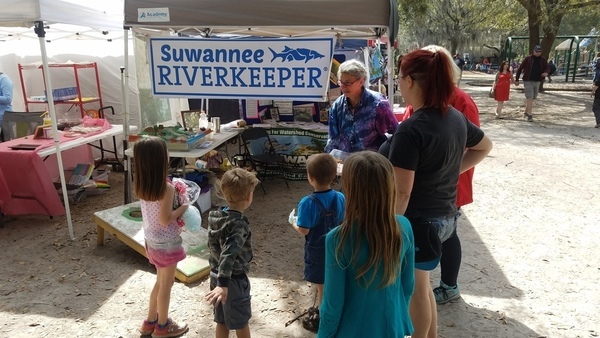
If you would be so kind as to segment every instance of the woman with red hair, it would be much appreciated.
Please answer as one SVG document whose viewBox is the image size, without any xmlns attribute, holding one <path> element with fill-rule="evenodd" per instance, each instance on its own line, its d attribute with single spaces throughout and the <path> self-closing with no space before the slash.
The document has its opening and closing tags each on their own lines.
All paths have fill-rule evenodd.
<svg viewBox="0 0 600 338">
<path fill-rule="evenodd" d="M 453 235 L 444 242 L 442 246 L 442 255 L 440 263 L 440 270 L 441 270 L 439 286 L 433 289 L 434 294 L 437 304 L 444 304 L 460 297 L 459 283 L 457 281 L 462 258 L 462 247 L 456 230 Z M 480 126 L 479 113 L 478 107 L 473 100 L 468 94 L 458 87 L 461 76 L 460 68 L 456 65 L 450 54 L 445 48 L 435 45 L 430 45 L 422 48 L 434 52 L 442 52 L 451 62 L 454 84 L 455 84 L 454 93 L 450 101 L 450 105 L 465 115 L 469 121 L 478 127 Z M 474 173 L 474 167 L 460 174 L 457 187 L 456 205 L 459 211 L 462 206 L 469 204 L 473 202 L 473 193 L 472 184 Z M 412 106 L 407 105 L 403 117 L 403 121 L 411 117 L 413 113 Z"/>
<path fill-rule="evenodd" d="M 441 51 L 416 50 L 404 56 L 399 74 L 399 88 L 406 104 L 413 107 L 413 115 L 399 125 L 390 142 L 389 149 L 381 149 L 394 166 L 397 193 L 396 206 L 397 213 L 406 216 L 411 222 L 415 239 L 415 290 L 410 306 L 410 312 L 414 327 L 413 338 L 428 337 L 437 337 L 437 315 L 436 302 L 429 280 L 429 272 L 439 264 L 442 250 L 442 243 L 454 234 L 458 215 L 456 206 L 457 184 L 460 173 L 470 169 L 486 157 L 492 147 L 492 142 L 484 133 L 461 113 L 450 105 L 455 89 L 452 73 L 451 63 Z"/>
</svg>

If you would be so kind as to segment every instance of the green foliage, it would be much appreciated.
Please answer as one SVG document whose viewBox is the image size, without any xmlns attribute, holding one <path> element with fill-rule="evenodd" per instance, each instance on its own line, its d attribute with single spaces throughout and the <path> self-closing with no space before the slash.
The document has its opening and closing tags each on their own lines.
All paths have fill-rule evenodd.
<svg viewBox="0 0 600 338">
<path fill-rule="evenodd" d="M 530 39 L 520 49 L 524 54 L 528 54 L 533 45 L 541 43 L 544 49 L 543 55 L 547 56 L 557 34 L 569 35 L 574 34 L 583 35 L 588 33 L 592 27 L 600 28 L 600 0 L 428 0 L 399 0 L 400 23 L 398 40 L 401 53 L 430 44 L 437 44 L 445 47 L 452 52 L 486 47 L 488 53 L 498 53 L 493 50 L 503 48 L 503 39 L 509 36 L 521 35 L 529 35 Z M 540 36 L 546 36 L 545 41 L 540 41 Z"/>
<path fill-rule="evenodd" d="M 508 35 L 512 32 L 524 33 L 523 30 L 526 25 L 526 13 L 521 6 L 510 5 L 514 0 L 501 1 L 493 0 L 433 0 L 429 1 L 411 0 L 400 0 L 400 25 L 399 34 L 400 48 L 406 51 L 429 44 L 435 44 L 444 46 L 452 52 L 458 51 L 486 44 L 499 45 L 499 39 L 501 35 Z"/>
<path fill-rule="evenodd" d="M 585 8 L 577 9 L 566 13 L 562 20 L 562 22 L 558 31 L 558 35 L 583 35 L 588 34 L 592 27 L 596 27 L 597 31 L 600 31 L 600 6 L 592 6 Z"/>
<path fill-rule="evenodd" d="M 600 10 L 600 0 L 517 0 L 527 11 L 528 15 L 529 37 L 529 44 L 530 50 L 540 39 L 540 35 L 545 36 L 540 45 L 544 48 L 543 55 L 547 57 L 561 26 L 562 21 L 566 14 L 581 14 L 583 10 L 589 11 L 597 14 Z M 581 30 L 581 22 L 578 22 L 579 28 Z M 584 28 L 589 31 L 590 27 Z"/>
</svg>

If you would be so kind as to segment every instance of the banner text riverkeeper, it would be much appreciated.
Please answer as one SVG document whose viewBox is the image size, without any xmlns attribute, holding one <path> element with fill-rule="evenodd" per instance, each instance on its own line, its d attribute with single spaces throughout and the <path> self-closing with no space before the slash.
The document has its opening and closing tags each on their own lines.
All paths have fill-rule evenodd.
<svg viewBox="0 0 600 338">
<path fill-rule="evenodd" d="M 164 97 L 250 98 L 270 98 L 313 101 L 321 101 L 326 97 L 333 47 L 333 38 L 295 39 L 201 39 L 179 38 L 150 38 L 151 71 L 154 95 Z"/>
</svg>

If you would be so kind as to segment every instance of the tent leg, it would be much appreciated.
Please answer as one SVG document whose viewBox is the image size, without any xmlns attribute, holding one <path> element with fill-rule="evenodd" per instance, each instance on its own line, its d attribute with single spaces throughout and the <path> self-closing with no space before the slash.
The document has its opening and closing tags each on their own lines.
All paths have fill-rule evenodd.
<svg viewBox="0 0 600 338">
<path fill-rule="evenodd" d="M 130 175 L 131 169 L 131 164 L 125 152 L 128 146 L 129 124 L 129 97 L 127 89 L 129 82 L 128 70 L 129 60 L 129 27 L 124 27 L 124 66 L 121 67 L 121 87 L 123 102 L 123 144 L 124 180 L 125 185 L 124 190 L 124 204 L 128 204 L 132 202 L 131 188 L 132 184 Z"/>
<path fill-rule="evenodd" d="M 71 240 L 75 239 L 70 211 L 70 207 L 63 166 L 61 150 L 58 135 L 57 122 L 51 83 L 51 76 L 48 65 L 48 58 L 46 48 L 44 25 L 43 21 L 36 21 L 34 31 L 38 35 L 40 46 L 44 73 L 46 74 L 45 79 L 45 83 L 48 105 L 48 109 L 50 113 L 54 143 L 56 149 L 56 153 L 63 197 L 67 219 L 69 233 Z"/>
</svg>

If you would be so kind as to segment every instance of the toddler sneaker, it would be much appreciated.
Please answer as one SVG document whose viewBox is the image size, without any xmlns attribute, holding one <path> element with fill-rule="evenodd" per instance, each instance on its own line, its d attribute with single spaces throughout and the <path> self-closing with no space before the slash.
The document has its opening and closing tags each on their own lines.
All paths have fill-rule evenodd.
<svg viewBox="0 0 600 338">
<path fill-rule="evenodd" d="M 146 320 L 145 319 L 139 331 L 142 336 L 146 336 L 150 335 L 154 332 L 155 328 L 157 325 L 157 321 L 152 322 L 154 323 L 149 322 Z"/>
<path fill-rule="evenodd" d="M 169 318 L 166 327 L 161 328 L 157 323 L 154 330 L 152 334 L 152 338 L 161 338 L 176 337 L 182 335 L 188 331 L 188 325 L 184 323 L 180 325 L 176 323 Z"/>
<path fill-rule="evenodd" d="M 435 298 L 437 304 L 444 304 L 452 300 L 460 298 L 459 284 L 453 287 L 451 287 L 440 281 L 440 286 L 433 289 L 434 294 Z"/>
</svg>

